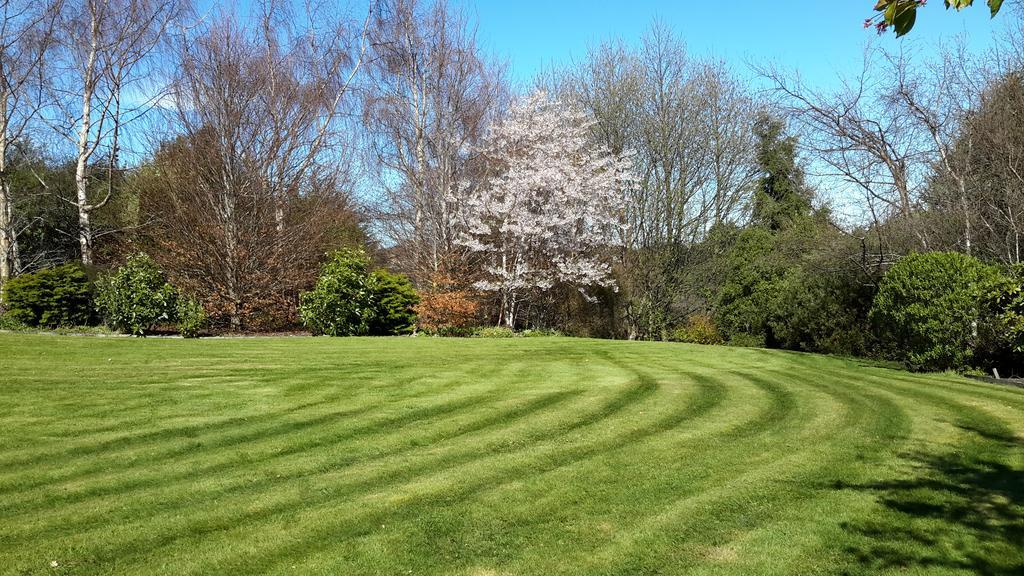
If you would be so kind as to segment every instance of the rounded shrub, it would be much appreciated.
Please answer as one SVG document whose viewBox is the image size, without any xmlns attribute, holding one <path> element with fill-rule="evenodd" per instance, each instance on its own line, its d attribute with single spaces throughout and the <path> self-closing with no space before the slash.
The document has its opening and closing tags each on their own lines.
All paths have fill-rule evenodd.
<svg viewBox="0 0 1024 576">
<path fill-rule="evenodd" d="M 208 319 L 207 313 L 198 299 L 191 297 L 179 297 L 177 302 L 176 311 L 177 324 L 179 333 L 186 338 L 197 338 L 202 330 L 206 328 Z"/>
<path fill-rule="evenodd" d="M 360 335 L 382 335 L 401 334 L 411 331 L 416 321 L 415 306 L 420 301 L 410 281 L 404 276 L 381 270 L 370 272 L 370 260 L 362 250 L 345 249 L 333 253 L 323 267 L 314 289 L 301 295 L 299 313 L 303 324 L 315 335 L 343 336 Z"/>
<path fill-rule="evenodd" d="M 340 250 L 333 253 L 322 268 L 314 289 L 301 295 L 299 312 L 301 321 L 315 335 L 342 336 L 367 334 L 373 316 L 376 310 L 368 280 L 369 258 L 360 250 Z"/>
<path fill-rule="evenodd" d="M 3 287 L 3 303 L 6 310 L 6 315 L 10 320 L 26 325 L 52 328 L 91 325 L 94 319 L 92 302 L 93 292 L 90 280 L 84 269 L 78 264 L 66 264 L 15 277 L 8 280 Z"/>
<path fill-rule="evenodd" d="M 177 294 L 155 262 L 147 254 L 139 253 L 128 258 L 127 262 L 113 273 L 102 277 L 97 284 L 97 307 L 107 325 L 111 328 L 122 332 L 140 336 L 157 324 L 176 320 Z"/>
<path fill-rule="evenodd" d="M 971 367 L 982 315 L 981 302 L 990 285 L 1000 276 L 998 270 L 970 256 L 951 252 L 932 252 L 921 254 L 912 254 L 900 260 L 887 271 L 881 283 L 870 313 L 870 318 L 882 345 L 894 359 L 904 362 L 909 367 L 921 370 L 965 369 Z"/>
<path fill-rule="evenodd" d="M 996 313 L 998 326 L 1005 338 L 1008 346 L 1015 352 L 1024 353 L 1024 264 L 1018 264 L 1010 269 L 1004 280 L 998 283 L 990 293 L 990 301 Z"/>
<path fill-rule="evenodd" d="M 986 367 L 997 367 L 1002 372 L 1009 375 L 1024 375 L 1024 264 L 1019 264 L 1009 268 L 998 280 L 992 283 L 986 296 L 984 306 L 987 321 L 983 326 L 979 352 Z"/>
<path fill-rule="evenodd" d="M 393 335 L 411 333 L 417 321 L 416 307 L 419 303 L 420 299 L 409 278 L 404 275 L 391 273 L 385 270 L 377 270 L 370 274 L 369 284 L 373 300 L 376 304 L 376 310 L 369 326 L 369 333 L 377 335 Z"/>
</svg>

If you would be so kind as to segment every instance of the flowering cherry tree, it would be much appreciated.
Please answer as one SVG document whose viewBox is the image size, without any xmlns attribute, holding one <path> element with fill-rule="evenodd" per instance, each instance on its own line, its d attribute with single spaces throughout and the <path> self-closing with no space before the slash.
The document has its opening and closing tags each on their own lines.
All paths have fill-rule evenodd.
<svg viewBox="0 0 1024 576">
<path fill-rule="evenodd" d="M 514 328 L 517 312 L 524 299 L 560 284 L 575 287 L 586 296 L 588 287 L 614 287 L 607 248 L 621 244 L 624 191 L 634 183 L 628 161 L 593 142 L 590 136 L 591 121 L 584 113 L 551 99 L 541 90 L 514 103 L 503 120 L 491 129 L 483 149 L 493 173 L 481 186 L 467 192 L 465 215 L 466 230 L 460 242 L 484 258 L 484 279 L 475 284 L 478 289 L 499 294 L 501 306 L 499 322 Z"/>
</svg>

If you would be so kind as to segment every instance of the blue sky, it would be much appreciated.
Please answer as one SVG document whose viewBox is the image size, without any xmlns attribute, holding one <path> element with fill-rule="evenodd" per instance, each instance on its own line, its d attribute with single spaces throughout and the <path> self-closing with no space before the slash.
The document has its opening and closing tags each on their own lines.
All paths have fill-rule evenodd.
<svg viewBox="0 0 1024 576">
<path fill-rule="evenodd" d="M 872 40 L 896 46 L 902 41 L 889 34 L 880 38 L 875 33 L 862 27 L 863 20 L 872 14 L 873 0 L 743 0 L 698 2 L 690 0 L 450 0 L 467 8 L 479 21 L 479 37 L 484 45 L 509 61 L 514 79 L 525 83 L 543 67 L 565 63 L 585 55 L 587 46 L 609 37 L 620 37 L 628 42 L 636 42 L 655 18 L 662 20 L 685 40 L 692 54 L 717 56 L 742 68 L 745 62 L 770 60 L 798 69 L 811 83 L 831 83 L 837 72 L 857 70 L 865 43 Z M 907 38 L 914 43 L 927 44 L 964 33 L 973 49 L 983 50 L 990 44 L 1001 19 L 1012 17 L 1008 10 L 992 21 L 983 2 L 960 13 L 944 10 L 941 0 L 933 0 L 920 11 L 916 27 Z"/>
</svg>

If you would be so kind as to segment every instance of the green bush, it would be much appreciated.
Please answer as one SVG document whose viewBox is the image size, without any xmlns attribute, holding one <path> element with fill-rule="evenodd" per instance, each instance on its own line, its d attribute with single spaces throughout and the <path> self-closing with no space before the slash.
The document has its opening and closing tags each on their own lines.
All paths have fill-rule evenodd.
<svg viewBox="0 0 1024 576">
<path fill-rule="evenodd" d="M 139 253 L 128 258 L 127 262 L 113 273 L 102 277 L 97 284 L 97 307 L 109 327 L 118 331 L 140 336 L 157 324 L 163 322 L 174 322 L 176 313 L 177 294 L 155 262 L 147 254 Z"/>
<path fill-rule="evenodd" d="M 738 332 L 731 335 L 727 342 L 726 342 L 728 346 L 738 347 L 759 348 L 765 348 L 765 339 L 763 335 Z"/>
<path fill-rule="evenodd" d="M 808 269 L 796 268 L 789 270 L 778 286 L 778 294 L 768 323 L 777 346 L 788 349 L 846 355 L 865 355 L 871 346 L 870 329 L 867 318 L 874 294 L 870 281 L 849 270 L 822 271 L 826 263 Z"/>
<path fill-rule="evenodd" d="M 513 330 L 504 326 L 491 326 L 489 327 L 480 327 L 474 330 L 473 337 L 478 338 L 513 338 L 517 336 Z"/>
<path fill-rule="evenodd" d="M 922 254 L 912 254 L 902 259 L 888 270 L 879 288 L 870 315 L 882 345 L 892 357 L 915 369 L 928 370 L 967 369 L 973 365 L 980 324 L 983 319 L 981 307 L 982 299 L 999 276 L 998 270 L 966 255 L 949 252 L 934 252 Z"/>
<path fill-rule="evenodd" d="M 323 267 L 314 289 L 301 295 L 299 311 L 301 322 L 315 335 L 342 336 L 367 334 L 376 309 L 369 283 L 369 260 L 361 250 L 341 250 L 332 254 Z"/>
<path fill-rule="evenodd" d="M 1017 264 L 1005 277 L 1004 281 L 1000 282 L 990 294 L 990 300 L 995 312 L 998 330 L 1009 348 L 1018 353 L 1024 353 L 1024 264 Z"/>
<path fill-rule="evenodd" d="M 0 314 L 0 330 L 17 331 L 25 330 L 29 328 L 27 325 L 15 319 L 7 314 Z"/>
<path fill-rule="evenodd" d="M 202 330 L 206 327 L 208 319 L 205 309 L 197 299 L 190 297 L 179 297 L 177 302 L 176 313 L 178 330 L 181 335 L 186 338 L 197 338 Z"/>
<path fill-rule="evenodd" d="M 87 325 L 93 323 L 92 290 L 91 283 L 85 271 L 78 264 L 66 264 L 32 273 L 20 275 L 7 281 L 3 287 L 3 302 L 10 320 L 29 326 L 38 326 L 51 328 Z"/>
<path fill-rule="evenodd" d="M 700 314 L 689 316 L 685 325 L 677 328 L 670 334 L 670 340 L 678 342 L 711 345 L 723 344 L 723 340 L 710 316 Z"/>
<path fill-rule="evenodd" d="M 315 335 L 343 336 L 400 334 L 411 331 L 417 319 L 413 308 L 420 300 L 406 276 L 389 273 L 383 270 L 369 271 L 370 261 L 362 250 L 341 250 L 332 254 L 322 270 L 314 289 L 301 295 L 299 312 L 303 324 Z"/>
<path fill-rule="evenodd" d="M 757 335 L 763 340 L 770 331 L 769 318 L 779 292 L 779 285 L 789 263 L 780 262 L 778 246 L 779 241 L 771 231 L 759 226 L 742 231 L 725 255 L 722 263 L 727 272 L 718 291 L 714 323 L 724 338 L 731 340 L 734 335 L 747 334 Z"/>
<path fill-rule="evenodd" d="M 384 270 L 377 270 L 370 274 L 369 282 L 372 298 L 376 305 L 376 311 L 369 324 L 369 333 L 375 335 L 394 335 L 411 333 L 417 321 L 416 306 L 420 302 L 420 298 L 408 277 L 400 274 L 394 274 Z"/>
<path fill-rule="evenodd" d="M 1024 375 L 1024 306 L 1024 264 L 1012 267 L 991 284 L 983 302 L 984 318 L 981 328 L 977 356 L 978 363 L 986 368 L 997 367 L 1003 373 L 1009 375 Z"/>
</svg>

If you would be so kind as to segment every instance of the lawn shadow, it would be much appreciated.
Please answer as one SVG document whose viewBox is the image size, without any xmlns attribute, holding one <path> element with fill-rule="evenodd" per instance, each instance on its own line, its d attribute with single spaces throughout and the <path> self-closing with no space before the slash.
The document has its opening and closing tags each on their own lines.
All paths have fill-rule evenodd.
<svg viewBox="0 0 1024 576">
<path fill-rule="evenodd" d="M 916 454 L 909 457 L 917 469 L 914 478 L 838 486 L 842 488 L 865 491 L 875 494 L 883 510 L 865 521 L 843 525 L 853 538 L 846 552 L 852 556 L 854 567 L 846 574 L 859 574 L 920 569 L 964 571 L 985 576 L 1007 576 L 1024 574 L 1024 470 L 1008 464 L 1013 459 L 1006 457 L 1022 449 L 1019 439 L 961 424 L 963 430 L 974 432 L 986 440 L 980 445 L 945 454 Z"/>
</svg>

